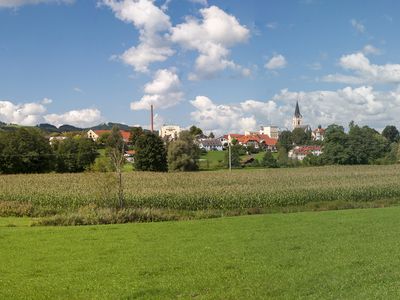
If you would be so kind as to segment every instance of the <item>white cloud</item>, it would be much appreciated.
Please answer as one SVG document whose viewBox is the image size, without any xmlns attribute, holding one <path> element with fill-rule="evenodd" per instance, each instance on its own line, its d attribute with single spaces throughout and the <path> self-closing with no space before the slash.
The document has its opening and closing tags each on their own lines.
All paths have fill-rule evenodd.
<svg viewBox="0 0 400 300">
<path fill-rule="evenodd" d="M 400 92 L 382 92 L 376 91 L 370 86 L 362 86 L 357 88 L 348 87 L 334 91 L 324 90 L 319 90 L 308 92 L 291 92 L 287 90 L 283 90 L 278 94 L 273 97 L 273 101 L 282 103 L 282 107 L 286 107 L 287 112 L 289 113 L 286 117 L 286 126 L 290 127 L 291 118 L 293 113 L 295 101 L 300 100 L 300 108 L 306 122 L 315 127 L 319 124 L 326 126 L 333 123 L 341 124 L 346 126 L 352 119 L 357 123 L 383 128 L 387 124 L 395 122 L 400 111 Z"/>
<path fill-rule="evenodd" d="M 96 109 L 90 109 L 74 110 L 61 114 L 47 114 L 47 105 L 51 104 L 53 100 L 46 98 L 38 102 L 32 102 L 19 104 L 15 104 L 10 101 L 0 101 L 0 121 L 27 126 L 34 126 L 40 123 L 47 122 L 57 126 L 68 124 L 83 127 L 91 126 L 99 123 L 102 119 L 100 111 Z"/>
<path fill-rule="evenodd" d="M 186 22 L 178 25 L 172 28 L 170 37 L 172 41 L 179 44 L 185 49 L 198 51 L 199 55 L 196 60 L 195 65 L 195 73 L 190 76 L 190 79 L 198 79 L 209 78 L 226 69 L 232 69 L 243 73 L 243 68 L 229 59 L 230 52 L 229 48 L 239 43 L 245 42 L 249 36 L 249 30 L 245 27 L 241 25 L 235 17 L 226 13 L 216 6 L 212 6 L 200 10 L 201 20 L 191 17 L 186 17 Z"/>
<path fill-rule="evenodd" d="M 342 56 L 339 63 L 342 68 L 348 71 L 354 72 L 354 75 L 332 74 L 326 76 L 322 79 L 327 82 L 338 82 L 352 84 L 374 84 L 378 83 L 389 84 L 400 84 L 400 64 L 389 64 L 381 65 L 371 64 L 370 60 L 361 52 Z"/>
<path fill-rule="evenodd" d="M 364 47 L 362 51 L 365 55 L 374 54 L 372 55 L 377 55 L 381 54 L 381 50 L 377 48 L 372 45 L 369 44 L 365 46 Z"/>
<path fill-rule="evenodd" d="M 208 0 L 188 0 L 191 2 L 200 4 L 206 6 L 208 5 Z"/>
<path fill-rule="evenodd" d="M 354 19 L 353 18 L 350 22 L 353 27 L 356 31 L 360 33 L 364 33 L 366 31 L 365 26 L 361 23 L 363 22 Z"/>
<path fill-rule="evenodd" d="M 275 124 L 281 127 L 286 127 L 290 129 L 296 101 L 299 100 L 301 113 L 304 117 L 304 122 L 315 128 L 320 124 L 324 126 L 335 123 L 346 126 L 352 120 L 362 125 L 370 125 L 380 130 L 388 124 L 397 124 L 400 111 L 400 90 L 385 92 L 375 90 L 370 86 L 362 86 L 357 88 L 348 87 L 334 91 L 324 90 L 319 90 L 307 92 L 292 92 L 286 89 L 277 94 L 267 101 L 247 100 L 237 104 L 225 105 L 217 105 L 210 99 L 204 96 L 198 96 L 191 103 L 195 109 L 191 114 L 192 119 L 201 128 L 219 133 L 237 132 L 242 133 L 246 130 L 257 130 L 259 125 Z"/>
<path fill-rule="evenodd" d="M 171 25 L 169 16 L 165 14 L 163 10 L 157 7 L 152 0 L 103 0 L 101 3 L 111 8 L 117 17 L 122 21 L 131 23 L 140 31 L 140 41 L 139 45 L 132 47 L 123 53 L 119 58 L 125 63 L 134 67 L 137 72 L 148 72 L 148 68 L 151 63 L 164 61 L 175 53 L 170 47 L 169 41 L 164 34 L 170 30 Z"/>
<path fill-rule="evenodd" d="M 265 68 L 266 68 L 269 70 L 283 69 L 284 68 L 287 66 L 287 62 L 286 58 L 282 55 L 280 54 L 276 54 L 265 64 Z"/>
<path fill-rule="evenodd" d="M 50 103 L 46 97 L 45 99 L 38 103 L 31 103 L 15 104 L 9 101 L 0 101 L 0 121 L 8 123 L 18 124 L 23 125 L 30 126 L 38 124 L 42 120 L 42 116 L 46 111 L 45 105 Z"/>
<path fill-rule="evenodd" d="M 102 120 L 101 112 L 97 109 L 83 109 L 81 110 L 72 110 L 62 114 L 48 114 L 43 117 L 45 121 L 54 125 L 58 127 L 65 124 L 72 125 L 84 128 L 99 124 Z"/>
<path fill-rule="evenodd" d="M 181 90 L 181 84 L 180 80 L 178 76 L 174 70 L 162 69 L 157 71 L 154 77 L 152 82 L 145 84 L 144 91 L 145 95 L 138 101 L 131 102 L 131 110 L 146 110 L 150 109 L 150 105 L 154 105 L 157 109 L 162 109 L 171 107 L 179 103 L 183 98 L 183 93 Z"/>
<path fill-rule="evenodd" d="M 75 2 L 75 0 L 0 0 L 0 8 L 15 8 L 26 5 L 46 4 L 71 4 Z"/>
<path fill-rule="evenodd" d="M 263 102 L 252 100 L 247 100 L 239 104 L 223 105 L 215 104 L 212 100 L 205 96 L 198 96 L 190 102 L 196 110 L 191 113 L 192 120 L 193 120 L 203 129 L 207 131 L 212 131 L 217 133 L 238 132 L 243 132 L 247 130 L 253 130 L 257 129 L 257 126 L 267 122 L 268 116 L 273 114 L 280 115 L 278 107 L 273 101 Z"/>
</svg>

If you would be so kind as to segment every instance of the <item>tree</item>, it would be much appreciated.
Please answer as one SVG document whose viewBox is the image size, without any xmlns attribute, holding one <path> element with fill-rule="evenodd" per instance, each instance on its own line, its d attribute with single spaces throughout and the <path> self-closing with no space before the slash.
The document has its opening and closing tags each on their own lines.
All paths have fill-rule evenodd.
<svg viewBox="0 0 400 300">
<path fill-rule="evenodd" d="M 279 167 L 286 167 L 290 164 L 289 163 L 288 153 L 284 147 L 280 147 L 278 150 L 277 163 Z"/>
<path fill-rule="evenodd" d="M 168 167 L 169 171 L 194 171 L 198 170 L 198 160 L 200 156 L 200 151 L 199 147 L 195 144 L 193 140 L 193 136 L 187 131 L 182 131 L 178 139 L 170 143 L 168 147 Z"/>
<path fill-rule="evenodd" d="M 55 168 L 57 172 L 81 172 L 88 168 L 92 164 L 93 164 L 98 154 L 96 144 L 92 140 L 85 137 L 69 137 L 64 140 L 56 142 L 53 146 L 56 157 L 56 166 Z"/>
<path fill-rule="evenodd" d="M 231 164 L 232 168 L 237 168 L 241 167 L 240 158 L 240 154 L 243 147 L 241 145 L 237 144 L 233 145 L 231 145 Z M 224 162 L 225 166 L 229 168 L 229 151 L 226 151 L 225 153 Z"/>
<path fill-rule="evenodd" d="M 110 135 L 110 132 L 104 132 L 104 133 L 100 135 L 96 142 L 99 144 L 97 145 L 102 145 L 102 146 L 106 145 L 108 139 Z"/>
<path fill-rule="evenodd" d="M 292 132 L 291 136 L 292 140 L 293 143 L 297 145 L 304 145 L 309 144 L 311 140 L 311 136 L 310 132 L 306 131 L 302 128 L 295 128 Z M 287 151 L 289 150 L 287 149 L 286 149 Z"/>
<path fill-rule="evenodd" d="M 270 150 L 267 150 L 264 155 L 261 162 L 261 166 L 268 168 L 277 168 L 278 166 L 277 160 L 274 157 Z"/>
<path fill-rule="evenodd" d="M 291 132 L 287 130 L 286 131 L 282 131 L 279 136 L 279 139 L 277 147 L 279 147 L 277 148 L 283 147 L 287 153 L 293 147 L 293 143 L 292 132 Z"/>
<path fill-rule="evenodd" d="M 348 163 L 353 164 L 367 164 L 372 163 L 379 159 L 384 157 L 388 151 L 389 147 L 388 141 L 375 130 L 367 126 L 361 127 L 353 123 L 350 127 L 350 130 L 348 135 L 349 161 Z"/>
<path fill-rule="evenodd" d="M 392 125 L 387 125 L 382 132 L 382 136 L 383 136 L 391 143 L 398 142 L 400 139 L 400 134 L 396 127 Z"/>
<path fill-rule="evenodd" d="M 50 171 L 54 168 L 54 154 L 48 140 L 38 128 L 18 128 L 17 130 L 8 132 L 2 133 L 0 145 L 0 173 L 42 173 Z"/>
<path fill-rule="evenodd" d="M 124 197 L 122 171 L 125 161 L 124 152 L 125 154 L 125 144 L 119 130 L 118 126 L 114 125 L 109 136 L 108 136 L 106 144 L 106 152 L 110 158 L 110 160 L 117 174 L 118 182 L 118 199 L 120 208 L 123 208 L 124 204 Z"/>
<path fill-rule="evenodd" d="M 323 161 L 328 164 L 349 164 L 350 155 L 348 147 L 348 137 L 344 131 L 344 127 L 334 124 L 328 126 L 325 133 L 324 144 L 324 151 L 322 155 Z"/>
<path fill-rule="evenodd" d="M 210 132 L 209 137 L 210 139 L 214 139 L 215 137 L 214 133 L 212 132 Z"/>
<path fill-rule="evenodd" d="M 168 170 L 167 163 L 167 157 L 165 147 L 163 142 L 161 138 L 157 135 L 151 132 L 146 132 L 138 138 L 136 144 L 135 169 L 141 171 L 148 171 L 165 172 Z"/>
<path fill-rule="evenodd" d="M 129 138 L 131 145 L 135 146 L 137 139 L 144 133 L 144 129 L 143 131 L 142 127 L 133 127 L 131 130 L 130 138 Z"/>
<path fill-rule="evenodd" d="M 192 136 L 196 136 L 204 134 L 203 133 L 203 131 L 199 128 L 194 125 L 190 127 L 189 131 Z"/>
</svg>

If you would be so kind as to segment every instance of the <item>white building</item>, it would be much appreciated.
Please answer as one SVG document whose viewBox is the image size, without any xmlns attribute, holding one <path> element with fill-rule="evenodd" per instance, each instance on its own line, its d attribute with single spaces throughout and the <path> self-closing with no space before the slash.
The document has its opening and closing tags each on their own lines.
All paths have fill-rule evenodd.
<svg viewBox="0 0 400 300">
<path fill-rule="evenodd" d="M 181 131 L 181 129 L 179 126 L 175 125 L 163 125 L 159 131 L 159 134 L 161 138 L 166 139 L 173 140 L 178 138 Z"/>
<path fill-rule="evenodd" d="M 296 146 L 296 147 L 288 152 L 288 157 L 292 159 L 296 159 L 300 161 L 302 161 L 307 155 L 311 155 L 318 156 L 322 154 L 322 147 L 320 146 Z"/>
<path fill-rule="evenodd" d="M 204 139 L 199 142 L 199 148 L 208 151 L 223 151 L 223 146 L 220 140 L 218 139 Z"/>
<path fill-rule="evenodd" d="M 263 135 L 267 135 L 271 138 L 274 139 L 278 139 L 279 137 L 279 128 L 276 126 L 271 125 L 269 126 L 261 126 L 259 133 Z"/>
<path fill-rule="evenodd" d="M 325 133 L 325 129 L 322 128 L 320 124 L 318 127 L 318 128 L 313 131 L 312 132 L 312 137 L 314 141 L 323 141 L 324 139 Z"/>
</svg>

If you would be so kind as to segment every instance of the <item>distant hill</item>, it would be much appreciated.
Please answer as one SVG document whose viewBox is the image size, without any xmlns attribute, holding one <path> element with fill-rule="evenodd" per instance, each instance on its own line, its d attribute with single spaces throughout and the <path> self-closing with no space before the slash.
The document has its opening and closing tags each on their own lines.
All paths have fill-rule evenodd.
<svg viewBox="0 0 400 300">
<path fill-rule="evenodd" d="M 49 133 L 60 132 L 58 128 L 56 126 L 46 123 L 41 124 L 37 125 L 37 127 L 44 131 Z"/>
<path fill-rule="evenodd" d="M 80 128 L 70 125 L 63 125 L 59 127 L 58 130 L 62 132 L 81 131 L 84 131 L 85 129 Z"/>
<path fill-rule="evenodd" d="M 114 125 L 118 126 L 120 130 L 126 130 L 128 131 L 132 129 L 134 127 L 127 126 L 129 125 L 119 123 L 115 123 L 109 122 L 110 123 L 106 123 L 100 124 L 96 126 L 90 128 L 88 129 L 97 130 L 111 130 Z"/>
<path fill-rule="evenodd" d="M 66 124 L 59 127 L 53 125 L 48 123 L 42 123 L 34 126 L 49 134 L 54 133 L 75 132 L 93 130 L 111 130 L 114 125 L 118 126 L 120 130 L 124 130 L 129 131 L 135 127 L 124 124 L 109 122 L 110 123 L 105 123 L 95 126 L 88 128 L 81 128 Z M 8 124 L 0 121 L 0 130 L 14 130 L 20 127 L 31 127 L 29 126 L 21 126 L 13 124 Z M 147 132 L 149 130 L 143 129 Z"/>
</svg>

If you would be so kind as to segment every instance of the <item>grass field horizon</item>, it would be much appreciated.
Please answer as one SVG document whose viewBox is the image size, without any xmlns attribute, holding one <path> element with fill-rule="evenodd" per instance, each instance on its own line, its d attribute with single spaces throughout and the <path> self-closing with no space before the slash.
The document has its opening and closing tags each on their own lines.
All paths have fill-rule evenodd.
<svg viewBox="0 0 400 300">
<path fill-rule="evenodd" d="M 368 299 L 400 297 L 400 257 L 397 253 L 400 245 L 400 206 L 391 208 L 320 212 L 248 216 L 192 221 L 71 227 L 1 227 L 0 221 L 0 299 L 101 299 L 167 299 L 186 298 L 207 299 L 292 299 L 297 298 L 320 299 L 357 298 Z"/>
</svg>

